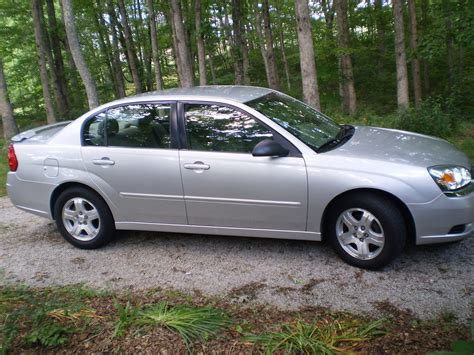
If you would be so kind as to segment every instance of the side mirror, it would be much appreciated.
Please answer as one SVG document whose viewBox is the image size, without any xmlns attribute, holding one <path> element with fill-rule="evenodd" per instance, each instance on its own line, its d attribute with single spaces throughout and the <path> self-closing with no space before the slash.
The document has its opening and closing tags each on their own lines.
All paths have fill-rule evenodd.
<svg viewBox="0 0 474 355">
<path fill-rule="evenodd" d="M 269 139 L 265 139 L 257 144 L 252 151 L 252 155 L 255 156 L 283 157 L 289 155 L 289 150 L 281 146 L 279 143 Z"/>
</svg>

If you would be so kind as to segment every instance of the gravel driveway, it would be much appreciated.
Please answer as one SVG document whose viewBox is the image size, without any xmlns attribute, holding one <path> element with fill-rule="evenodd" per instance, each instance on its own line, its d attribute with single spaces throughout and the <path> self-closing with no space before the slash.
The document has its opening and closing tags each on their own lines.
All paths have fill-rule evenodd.
<svg viewBox="0 0 474 355">
<path fill-rule="evenodd" d="M 375 313 L 377 302 L 387 301 L 401 309 L 409 309 L 422 318 L 433 317 L 443 312 L 455 313 L 462 320 L 472 318 L 474 299 L 474 238 L 452 245 L 420 247 L 409 247 L 395 263 L 379 272 L 364 271 L 347 265 L 338 259 L 327 245 L 310 242 L 162 233 L 120 232 L 114 242 L 99 250 L 86 251 L 74 248 L 62 239 L 52 222 L 23 212 L 13 207 L 7 198 L 0 198 L 0 284 L 17 281 L 34 286 L 64 285 L 82 283 L 93 287 L 124 288 L 168 288 L 188 292 L 198 291 L 211 295 L 226 295 L 234 302 L 261 302 L 287 309 L 293 309 L 306 306 L 323 306 L 338 310 Z"/>
</svg>

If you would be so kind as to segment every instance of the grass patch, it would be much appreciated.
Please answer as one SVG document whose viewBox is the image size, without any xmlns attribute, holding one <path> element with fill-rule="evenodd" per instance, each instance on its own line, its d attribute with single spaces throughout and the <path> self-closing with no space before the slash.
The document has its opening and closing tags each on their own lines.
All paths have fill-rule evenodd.
<svg viewBox="0 0 474 355">
<path fill-rule="evenodd" d="M 7 353 L 16 348 L 21 344 L 27 347 L 55 347 L 63 345 L 68 341 L 69 335 L 80 331 L 86 326 L 90 325 L 92 319 L 100 318 L 94 309 L 87 305 L 87 301 L 90 294 L 80 287 L 65 289 L 36 290 L 18 286 L 0 288 L 0 353 Z"/>
<path fill-rule="evenodd" d="M 193 345 L 196 341 L 204 342 L 208 341 L 211 336 L 215 336 L 225 329 L 230 324 L 230 320 L 224 312 L 210 307 L 195 307 L 187 305 L 171 305 L 167 302 L 163 301 L 156 304 L 147 305 L 140 309 L 132 306 L 129 301 L 125 306 L 120 304 L 116 304 L 118 319 L 112 336 L 117 337 L 123 336 L 128 328 L 135 326 L 143 328 L 147 328 L 156 326 L 165 328 L 179 335 L 183 341 L 188 351 L 192 351 Z"/>
<path fill-rule="evenodd" d="M 172 306 L 165 302 L 160 303 L 146 307 L 144 310 L 139 312 L 137 316 L 137 323 L 141 325 L 158 326 L 164 327 L 179 334 L 188 349 L 192 349 L 192 344 L 196 341 L 206 342 L 210 336 L 215 336 L 230 324 L 230 320 L 222 311 L 208 307 L 200 307 L 198 308 L 185 305 L 180 305 Z"/>
<path fill-rule="evenodd" d="M 120 337 L 124 335 L 126 330 L 132 326 L 137 318 L 138 310 L 131 305 L 129 301 L 125 306 L 119 303 L 114 304 L 117 311 L 118 318 L 113 332 L 112 337 Z"/>
<path fill-rule="evenodd" d="M 295 323 L 281 325 L 279 330 L 256 335 L 247 336 L 246 340 L 263 346 L 267 354 L 283 351 L 285 353 L 320 354 L 334 354 L 342 352 L 346 353 L 353 349 L 362 342 L 366 341 L 376 336 L 385 334 L 381 327 L 383 320 L 379 320 L 366 324 L 354 321 L 346 322 L 332 321 L 325 319 L 308 323 L 299 319 Z"/>
</svg>

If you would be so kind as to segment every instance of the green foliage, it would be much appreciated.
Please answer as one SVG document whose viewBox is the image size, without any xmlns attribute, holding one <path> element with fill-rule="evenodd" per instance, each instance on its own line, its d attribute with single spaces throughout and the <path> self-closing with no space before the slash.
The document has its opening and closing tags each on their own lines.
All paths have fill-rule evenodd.
<svg viewBox="0 0 474 355">
<path fill-rule="evenodd" d="M 120 337 L 124 335 L 126 330 L 134 323 L 137 317 L 138 310 L 132 306 L 129 301 L 125 306 L 119 303 L 115 303 L 115 307 L 117 311 L 118 317 L 114 330 L 112 337 Z"/>
<path fill-rule="evenodd" d="M 21 286 L 0 286 L 0 354 L 31 352 L 39 353 L 70 352 L 71 346 L 68 342 L 73 337 L 81 342 L 74 342 L 79 352 L 93 352 L 106 348 L 114 352 L 129 352 L 134 350 L 134 333 L 124 334 L 127 329 L 135 327 L 135 331 L 143 333 L 161 326 L 181 336 L 190 353 L 195 345 L 203 344 L 202 351 L 209 352 L 224 347 L 228 350 L 255 344 L 254 352 L 275 353 L 322 354 L 351 353 L 360 350 L 367 351 L 386 342 L 393 345 L 394 337 L 405 325 L 387 326 L 388 336 L 371 342 L 374 337 L 385 335 L 384 320 L 370 321 L 362 317 L 328 313 L 310 323 L 298 317 L 297 313 L 269 309 L 263 323 L 259 316 L 262 310 L 232 305 L 227 306 L 233 316 L 239 319 L 238 323 L 234 322 L 222 311 L 214 308 L 162 302 L 135 307 L 145 298 L 158 296 L 156 290 L 145 293 L 128 294 L 129 301 L 124 305 L 115 302 L 116 312 L 106 312 L 122 294 L 98 291 L 80 286 L 38 289 Z M 434 330 L 429 323 L 409 319 L 415 341 L 408 349 L 424 349 L 422 342 L 433 336 L 426 333 Z M 472 353 L 472 341 L 453 341 L 451 352 L 437 353 L 459 355 Z M 440 317 L 436 322 L 440 330 L 448 325 L 448 331 L 435 333 L 440 337 L 453 334 L 453 327 L 460 327 L 457 333 L 462 334 L 466 326 L 447 323 Z M 170 299 L 172 303 L 183 302 L 182 295 L 168 293 L 164 298 Z M 118 327 L 126 339 L 110 339 L 107 334 L 115 333 Z M 223 338 L 206 345 L 202 343 L 222 332 L 228 339 Z M 146 345 L 155 348 L 166 344 L 166 337 Z M 289 322 L 278 326 L 270 323 L 272 319 L 280 319 L 283 315 Z M 105 313 L 99 316 L 91 306 L 98 304 Z M 470 328 L 474 338 L 474 321 Z M 214 304 L 213 300 L 207 299 L 206 304 Z M 94 337 L 94 346 L 88 346 Z M 400 351 L 407 349 L 402 343 Z M 145 346 L 142 351 L 153 350 Z"/>
<path fill-rule="evenodd" d="M 297 320 L 296 322 L 282 325 L 278 331 L 271 332 L 258 335 L 250 335 L 245 338 L 247 341 L 261 345 L 265 348 L 265 353 L 270 354 L 282 351 L 286 353 L 319 354 L 335 354 L 341 352 L 347 352 L 356 345 L 375 336 L 384 334 L 380 327 L 384 321 L 380 320 L 367 324 L 357 324 L 353 322 L 343 322 L 323 320 L 307 323 L 301 320 Z"/>
<path fill-rule="evenodd" d="M 423 96 L 449 95 L 455 90 L 464 95 L 459 95 L 459 104 L 464 116 L 473 116 L 474 102 L 468 94 L 474 84 L 474 8 L 466 1 L 431 1 L 425 10 L 417 1 L 419 46 L 416 51 L 408 51 L 408 63 L 416 55 L 422 62 L 422 72 L 427 68 L 428 80 L 423 76 Z M 352 56 L 358 108 L 384 114 L 396 111 L 396 82 L 393 25 L 393 18 L 390 2 L 384 1 L 379 9 L 372 2 L 349 1 L 350 46 L 346 51 Z M 32 121 L 45 119 L 44 102 L 40 83 L 30 5 L 29 1 L 0 0 L 0 55 L 3 59 L 11 99 L 17 117 Z M 114 98 L 113 77 L 110 72 L 112 53 L 111 43 L 101 44 L 101 40 L 111 39 L 111 21 L 105 2 L 93 2 L 85 0 L 74 0 L 75 19 L 85 59 L 97 85 L 100 101 L 107 102 Z M 310 2 L 311 22 L 314 38 L 321 100 L 324 111 L 340 107 L 338 55 L 342 52 L 337 42 L 337 26 L 330 8 L 324 10 L 322 1 Z M 206 45 L 208 80 L 212 84 L 210 65 L 211 59 L 216 77 L 215 83 L 234 84 L 233 59 L 231 48 L 232 4 L 222 0 L 203 0 L 201 29 Z M 271 28 L 282 91 L 301 99 L 301 75 L 294 3 L 286 1 L 270 1 Z M 147 6 L 144 0 L 124 0 L 125 6 L 139 63 L 139 71 L 145 90 L 151 90 L 153 80 Z M 176 87 L 178 82 L 173 51 L 168 1 L 158 0 L 155 7 L 161 66 L 165 88 Z M 64 25 L 61 19 L 59 2 L 55 1 L 56 17 L 58 24 L 57 33 L 60 39 L 71 108 L 67 118 L 74 118 L 87 110 L 84 88 L 66 47 Z M 245 29 L 244 34 L 249 50 L 249 77 L 252 85 L 266 86 L 267 82 L 259 43 L 260 39 L 255 30 L 256 16 L 252 2 L 244 2 L 241 21 Z M 193 0 L 182 0 L 184 21 L 194 61 L 196 61 L 195 22 Z M 127 95 L 135 92 L 126 60 L 125 46 L 119 35 L 119 44 Z M 448 74 L 447 37 L 453 38 L 453 68 L 450 79 Z M 291 88 L 286 85 L 281 39 L 288 63 Z M 43 3 L 45 35 L 51 36 L 46 8 Z M 447 30 L 448 19 L 452 30 Z M 407 43 L 410 34 L 407 26 Z M 197 64 L 194 69 L 197 76 Z"/>
<path fill-rule="evenodd" d="M 66 343 L 68 339 L 68 335 L 71 333 L 71 329 L 60 324 L 54 323 L 46 323 L 38 326 L 34 328 L 32 332 L 25 337 L 25 341 L 28 345 L 33 346 L 39 344 L 48 347 L 52 347 L 62 345 Z"/>
<path fill-rule="evenodd" d="M 137 323 L 144 325 L 156 325 L 164 327 L 179 334 L 182 338 L 187 348 L 190 349 L 193 342 L 197 340 L 202 341 L 206 341 L 209 337 L 217 334 L 227 326 L 230 322 L 228 317 L 221 311 L 211 308 L 199 308 L 183 305 L 170 306 L 167 302 L 162 302 L 148 307 L 139 313 Z"/>
<path fill-rule="evenodd" d="M 24 302 L 25 290 L 17 286 L 17 288 L 6 288 L 0 290 L 0 354 L 7 354 L 10 349 L 11 345 L 18 334 L 19 330 L 19 324 L 20 312 L 17 311 L 18 306 Z"/>
<path fill-rule="evenodd" d="M 451 351 L 443 351 L 431 352 L 426 355 L 470 355 L 474 354 L 474 320 L 472 320 L 471 323 L 471 339 L 470 341 L 466 341 L 462 340 L 453 341 L 451 345 Z"/>
<path fill-rule="evenodd" d="M 96 318 L 95 311 L 86 305 L 85 301 L 95 294 L 82 287 L 74 287 L 58 289 L 49 289 L 45 291 L 39 291 L 19 286 L 2 286 L 0 290 L 0 354 L 8 353 L 15 342 L 29 346 L 57 347 L 64 344 L 68 341 L 71 334 L 79 331 L 79 327 L 87 325 L 91 319 Z"/>
<path fill-rule="evenodd" d="M 161 302 L 157 304 L 147 306 L 142 310 L 132 307 L 128 302 L 126 306 L 116 304 L 117 313 L 119 318 L 116 324 L 113 336 L 122 336 L 127 328 L 133 325 L 144 326 L 161 326 L 179 334 L 183 340 L 189 351 L 192 347 L 193 342 L 198 341 L 206 341 L 209 337 L 217 334 L 231 323 L 229 318 L 221 311 L 211 308 L 199 308 L 183 305 L 172 306 L 165 302 Z"/>
<path fill-rule="evenodd" d="M 399 121 L 399 126 L 401 129 L 444 138 L 451 136 L 455 133 L 457 126 L 456 117 L 450 113 L 449 108 L 450 104 L 448 100 L 447 104 L 442 98 L 430 98 L 422 103 L 421 108 L 410 108 L 400 114 Z"/>
</svg>

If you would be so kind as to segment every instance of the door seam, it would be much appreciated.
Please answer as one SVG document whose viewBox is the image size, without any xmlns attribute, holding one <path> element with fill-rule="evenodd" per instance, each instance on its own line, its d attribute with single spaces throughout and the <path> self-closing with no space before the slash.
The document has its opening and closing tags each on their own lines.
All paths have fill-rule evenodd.
<svg viewBox="0 0 474 355">
<path fill-rule="evenodd" d="M 178 156 L 179 168 L 181 183 L 182 188 L 183 198 L 185 205 L 186 220 L 186 224 L 189 225 L 189 221 L 187 209 L 187 201 L 185 197 L 185 191 L 183 177 L 182 173 L 181 154 L 180 155 L 181 149 L 178 149 Z M 178 128 L 179 130 L 179 127 Z"/>
</svg>

